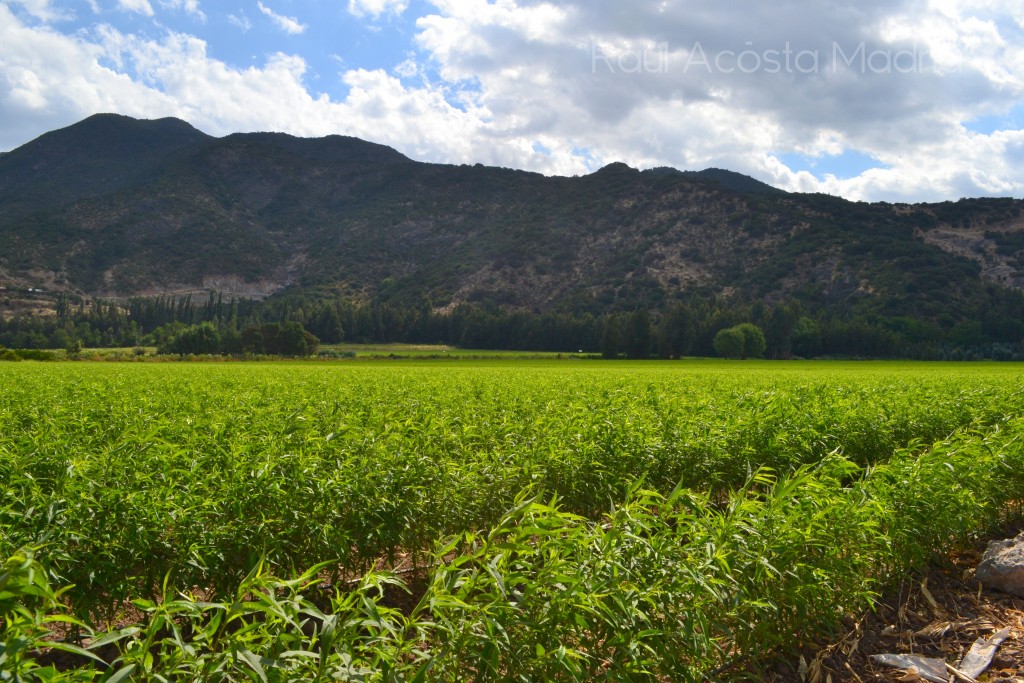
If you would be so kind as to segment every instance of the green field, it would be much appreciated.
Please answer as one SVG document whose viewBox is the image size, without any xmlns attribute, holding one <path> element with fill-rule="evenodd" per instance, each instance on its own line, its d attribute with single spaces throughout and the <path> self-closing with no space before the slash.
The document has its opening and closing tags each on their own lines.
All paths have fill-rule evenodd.
<svg viewBox="0 0 1024 683">
<path fill-rule="evenodd" d="M 464 349 L 459 347 L 443 345 L 433 345 L 399 344 L 341 344 L 320 346 L 321 351 L 350 355 L 358 359 L 426 359 L 433 360 L 454 359 L 465 360 L 488 359 L 502 359 L 506 360 L 519 359 L 539 360 L 544 359 L 559 359 L 571 357 L 584 358 L 590 356 L 581 352 L 577 354 L 562 353 Z"/>
<path fill-rule="evenodd" d="M 865 610 L 875 592 L 954 544 L 997 523 L 1024 494 L 1024 392 L 1020 365 L 970 364 L 516 361 L 498 358 L 482 361 L 223 364 L 18 363 L 0 369 L 0 558 L 10 558 L 0 578 L 1 669 L 27 680 L 451 680 L 701 680 L 712 672 L 728 678 L 753 665 L 746 655 L 793 648 L 799 638 L 828 632 L 842 615 Z M 40 646 L 76 651 L 56 663 Z"/>
</svg>

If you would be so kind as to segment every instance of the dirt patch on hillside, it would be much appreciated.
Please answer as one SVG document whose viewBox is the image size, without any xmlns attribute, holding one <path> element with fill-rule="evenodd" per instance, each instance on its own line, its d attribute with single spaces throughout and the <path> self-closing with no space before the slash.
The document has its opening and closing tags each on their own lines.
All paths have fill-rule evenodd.
<svg viewBox="0 0 1024 683">
<path fill-rule="evenodd" d="M 981 268 L 981 275 L 984 280 L 1001 286 L 1024 291 L 1024 273 L 1020 272 L 1015 264 L 1017 256 L 1003 253 L 999 250 L 997 242 L 987 236 L 988 227 L 959 227 L 943 226 L 929 231 L 919 231 L 918 235 L 927 243 L 937 246 L 948 253 L 975 261 Z M 1004 228 L 998 232 L 1017 232 L 1021 225 L 1014 225 L 1010 231 Z"/>
</svg>

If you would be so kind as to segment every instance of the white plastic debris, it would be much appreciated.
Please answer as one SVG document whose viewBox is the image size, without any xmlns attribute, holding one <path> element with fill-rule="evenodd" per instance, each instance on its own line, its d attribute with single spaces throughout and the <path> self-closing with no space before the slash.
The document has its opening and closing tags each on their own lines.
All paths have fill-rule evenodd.
<svg viewBox="0 0 1024 683">
<path fill-rule="evenodd" d="M 880 664 L 894 668 L 905 669 L 915 668 L 921 677 L 933 683 L 948 683 L 948 675 L 945 662 L 941 660 L 915 655 L 891 654 L 871 655 L 871 659 Z"/>
<path fill-rule="evenodd" d="M 965 674 L 973 678 L 980 676 L 989 666 L 1000 644 L 1009 638 L 1011 632 L 1009 628 L 1004 628 L 988 638 L 980 638 L 975 642 L 970 650 L 964 657 L 957 668 Z"/>
</svg>

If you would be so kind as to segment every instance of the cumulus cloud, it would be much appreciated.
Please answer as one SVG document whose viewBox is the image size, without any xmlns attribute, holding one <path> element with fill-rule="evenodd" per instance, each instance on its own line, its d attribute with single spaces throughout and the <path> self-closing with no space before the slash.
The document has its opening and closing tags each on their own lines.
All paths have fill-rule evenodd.
<svg viewBox="0 0 1024 683">
<path fill-rule="evenodd" d="M 1006 116 L 1024 96 L 1024 8 L 1015 0 L 826 0 L 812 5 L 738 0 L 724 5 L 714 0 L 618 2 L 594 0 L 432 0 L 433 10 L 415 20 L 415 53 L 398 56 L 392 73 L 342 64 L 341 77 L 349 92 L 340 100 L 310 92 L 310 66 L 300 55 L 276 53 L 258 67 L 235 68 L 211 57 L 203 40 L 177 33 L 146 39 L 107 28 L 66 35 L 48 27 L 25 24 L 26 13 L 53 11 L 44 0 L 19 0 L 21 16 L 0 2 L 0 121 L 0 149 L 100 110 L 140 116 L 178 116 L 213 134 L 272 129 L 303 135 L 350 134 L 391 145 L 417 159 L 445 162 L 476 162 L 570 175 L 621 160 L 638 167 L 730 168 L 791 190 L 829 192 L 855 199 L 926 200 L 985 194 L 1024 194 L 1024 131 L 979 129 L 970 123 L 981 116 Z M 791 161 L 796 155 L 834 171 L 828 162 L 853 151 L 878 166 L 849 173 L 811 173 Z M 350 0 L 348 11 L 365 17 L 409 10 L 404 1 Z M 283 17 L 261 2 L 258 9 L 291 34 L 306 28 L 296 19 Z M 160 0 L 161 6 L 200 12 L 196 0 Z M 244 31 L 252 25 L 243 13 L 228 18 Z"/>
<path fill-rule="evenodd" d="M 291 35 L 297 35 L 305 32 L 307 26 L 299 22 L 297 18 L 285 16 L 276 13 L 270 8 L 266 6 L 261 2 L 258 2 L 258 7 L 263 14 L 271 19 L 276 26 L 283 31 Z"/>
<path fill-rule="evenodd" d="M 490 131 L 509 139 L 527 135 L 554 140 L 553 150 L 586 149 L 587 154 L 568 154 L 573 164 L 591 168 L 616 159 L 639 166 L 668 165 L 692 168 L 723 165 L 792 189 L 835 192 L 854 198 L 937 198 L 973 185 L 974 193 L 1022 192 L 1019 163 L 1007 160 L 1005 169 L 985 159 L 1008 148 L 1009 141 L 968 131 L 963 123 L 986 111 L 1004 111 L 1020 99 L 1024 70 L 1019 33 L 1022 11 L 1016 3 L 987 0 L 880 1 L 765 4 L 754 0 L 621 3 L 604 0 L 549 2 L 541 0 L 435 0 L 436 13 L 418 19 L 418 41 L 446 80 L 475 82 L 477 102 L 494 116 Z M 880 160 L 880 166 L 849 180 L 792 171 L 777 158 L 782 154 L 837 155 L 850 149 Z"/>
<path fill-rule="evenodd" d="M 161 110 L 152 104 L 162 97 L 130 78 L 100 65 L 105 55 L 102 45 L 68 37 L 49 28 L 33 28 L 22 25 L 5 5 L 0 5 L 0 94 L 0 117 L 5 123 L 0 129 L 0 148 L 8 149 L 48 130 L 64 126 L 94 112 L 117 111 L 130 115 L 147 116 Z"/>
</svg>

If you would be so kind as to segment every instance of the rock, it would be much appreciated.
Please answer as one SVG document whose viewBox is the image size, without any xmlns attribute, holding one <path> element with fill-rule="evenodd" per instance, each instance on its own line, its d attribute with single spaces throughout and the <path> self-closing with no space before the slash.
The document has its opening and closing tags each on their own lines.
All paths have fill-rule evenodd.
<svg viewBox="0 0 1024 683">
<path fill-rule="evenodd" d="M 1016 665 L 1016 661 L 1011 653 L 999 652 L 993 659 L 993 667 L 997 669 L 1008 669 Z"/>
<path fill-rule="evenodd" d="M 1024 533 L 1020 533 L 1015 539 L 991 542 L 983 555 L 976 574 L 977 578 L 985 587 L 994 589 L 1013 595 L 1024 597 Z"/>
</svg>

